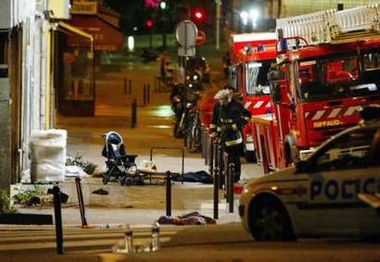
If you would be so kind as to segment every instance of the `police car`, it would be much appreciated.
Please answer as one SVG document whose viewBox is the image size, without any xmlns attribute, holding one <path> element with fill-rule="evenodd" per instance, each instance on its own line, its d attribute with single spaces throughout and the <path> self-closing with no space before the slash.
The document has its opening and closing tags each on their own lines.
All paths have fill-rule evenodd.
<svg viewBox="0 0 380 262">
<path fill-rule="evenodd" d="M 358 125 L 340 133 L 323 144 L 305 160 L 298 162 L 294 168 L 285 169 L 257 179 L 249 180 L 245 186 L 240 199 L 239 214 L 245 230 L 251 233 L 254 239 L 261 241 L 281 240 L 286 241 L 294 240 L 298 237 L 339 236 L 372 237 L 380 237 L 380 214 L 379 210 L 380 176 L 380 121 L 369 121 L 364 124 Z"/>
</svg>

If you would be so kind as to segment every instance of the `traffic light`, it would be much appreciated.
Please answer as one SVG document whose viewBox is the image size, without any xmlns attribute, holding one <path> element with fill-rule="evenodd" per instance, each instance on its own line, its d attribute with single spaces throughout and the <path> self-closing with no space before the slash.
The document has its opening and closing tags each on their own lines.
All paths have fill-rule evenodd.
<svg viewBox="0 0 380 262">
<path fill-rule="evenodd" d="M 145 22 L 145 26 L 149 28 L 152 28 L 154 23 L 153 22 L 151 19 L 147 19 Z"/>
<path fill-rule="evenodd" d="M 200 23 L 204 22 L 205 18 L 205 13 L 204 9 L 200 8 L 193 8 L 192 11 L 192 19 L 194 22 L 199 24 Z"/>
</svg>

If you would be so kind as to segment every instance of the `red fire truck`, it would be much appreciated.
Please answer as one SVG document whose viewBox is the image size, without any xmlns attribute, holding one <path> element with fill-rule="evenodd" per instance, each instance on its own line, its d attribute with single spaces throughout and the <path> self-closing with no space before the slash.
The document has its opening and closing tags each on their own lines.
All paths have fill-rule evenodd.
<svg viewBox="0 0 380 262">
<path fill-rule="evenodd" d="M 261 32 L 259 33 L 237 34 L 231 35 L 230 40 L 230 49 L 229 49 L 231 64 L 229 68 L 228 84 L 233 87 L 240 96 L 241 101 L 245 108 L 249 110 L 254 115 L 264 114 L 271 110 L 271 105 L 269 88 L 269 84 L 267 80 L 267 73 L 276 57 L 276 47 L 277 37 L 276 33 L 270 32 Z M 252 134 L 251 125 L 247 124 L 244 128 L 243 135 L 245 154 L 246 159 L 251 162 L 255 161 L 256 157 Z M 213 105 L 215 102 L 213 96 L 208 96 L 203 99 L 200 104 L 202 115 L 201 120 L 204 125 L 208 126 L 211 118 Z"/>
<path fill-rule="evenodd" d="M 302 159 L 316 147 L 331 136 L 348 127 L 357 124 L 360 119 L 358 112 L 364 106 L 374 104 L 380 104 L 380 29 L 379 20 L 380 8 L 377 3 L 369 5 L 340 11 L 334 10 L 323 11 L 295 17 L 277 19 L 276 24 L 279 39 L 277 45 L 277 65 L 268 75 L 271 85 L 272 112 L 252 117 L 252 128 L 257 154 L 258 163 L 262 163 L 265 173 L 292 165 L 298 159 Z"/>
<path fill-rule="evenodd" d="M 258 32 L 260 33 L 240 34 L 235 34 L 231 35 L 230 47 L 231 59 L 231 65 L 229 69 L 229 85 L 233 87 L 240 96 L 241 101 L 245 108 L 251 112 L 252 116 L 264 114 L 271 111 L 270 90 L 267 78 L 267 73 L 276 57 L 276 45 L 277 37 L 275 33 L 271 32 Z M 247 124 L 243 130 L 244 151 L 247 161 L 253 162 L 257 159 L 253 140 L 251 125 Z"/>
</svg>

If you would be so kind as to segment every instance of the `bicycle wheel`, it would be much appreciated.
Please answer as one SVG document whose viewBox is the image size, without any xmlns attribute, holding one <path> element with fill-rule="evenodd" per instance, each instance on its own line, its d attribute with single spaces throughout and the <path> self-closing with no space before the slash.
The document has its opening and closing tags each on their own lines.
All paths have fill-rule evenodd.
<svg viewBox="0 0 380 262">
<path fill-rule="evenodd" d="M 188 129 L 187 129 L 185 145 L 187 149 L 188 152 L 193 153 L 197 152 L 200 150 L 201 144 L 201 131 L 200 126 L 197 122 L 197 117 L 194 117 L 189 125 Z"/>
<path fill-rule="evenodd" d="M 183 113 L 180 119 L 177 118 L 175 122 L 173 130 L 173 134 L 175 138 L 183 138 L 185 134 L 184 126 L 184 122 L 183 117 L 184 119 L 184 115 Z"/>
<path fill-rule="evenodd" d="M 176 138 L 183 138 L 184 136 L 183 137 L 183 132 L 181 128 L 180 128 L 178 124 L 175 124 L 174 127 L 173 132 L 173 136 Z"/>
</svg>

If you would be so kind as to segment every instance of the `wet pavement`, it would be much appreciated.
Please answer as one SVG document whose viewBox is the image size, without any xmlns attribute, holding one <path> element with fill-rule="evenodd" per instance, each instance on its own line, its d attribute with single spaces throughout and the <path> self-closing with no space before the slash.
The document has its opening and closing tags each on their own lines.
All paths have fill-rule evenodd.
<svg viewBox="0 0 380 262">
<path fill-rule="evenodd" d="M 147 104 L 141 104 L 141 87 L 146 79 L 146 75 L 153 76 L 153 72 L 145 68 L 133 72 L 134 95 L 124 93 L 121 81 L 129 72 L 110 73 L 103 76 L 103 80 L 97 86 L 97 95 L 96 115 L 92 117 L 57 116 L 56 127 L 68 130 L 67 156 L 80 156 L 83 160 L 98 165 L 93 175 L 81 176 L 81 186 L 83 195 L 84 211 L 80 209 L 75 178 L 71 177 L 59 183 L 60 190 L 69 196 L 68 202 L 62 205 L 62 224 L 64 228 L 81 228 L 85 223 L 88 227 L 101 229 L 108 228 L 123 228 L 127 223 L 136 228 L 150 228 L 153 221 L 167 215 L 174 217 L 198 211 L 201 215 L 216 219 L 217 225 L 189 226 L 178 228 L 179 232 L 172 236 L 168 243 L 160 252 L 131 255 L 108 253 L 97 253 L 89 254 L 85 252 L 61 255 L 47 254 L 28 254 L 28 261 L 132 261 L 201 261 L 210 255 L 210 248 L 214 250 L 208 261 L 250 261 L 248 254 L 234 254 L 225 249 L 217 251 L 214 247 L 233 236 L 243 241 L 252 241 L 251 237 L 242 229 L 237 209 L 239 196 L 235 195 L 233 212 L 230 212 L 229 205 L 224 197 L 224 192 L 219 190 L 218 210 L 214 210 L 213 184 L 186 182 L 172 182 L 171 187 L 170 209 L 168 206 L 167 187 L 161 183 L 130 186 L 121 186 L 117 181 L 103 185 L 101 175 L 105 170 L 105 159 L 101 154 L 104 144 L 101 135 L 112 130 L 120 133 L 124 140 L 128 154 L 137 154 L 136 163 L 139 167 L 143 161 L 153 159 L 160 174 L 167 171 L 181 173 L 202 171 L 209 172 L 210 168 L 200 153 L 189 153 L 183 148 L 183 139 L 175 139 L 172 134 L 172 115 L 168 99 L 169 93 L 158 93 L 151 89 L 150 100 Z M 242 178 L 245 179 L 262 175 L 261 166 L 243 161 L 242 168 Z M 45 205 L 41 207 L 18 207 L 19 213 L 50 214 L 55 217 L 53 205 Z M 131 122 L 131 102 L 134 96 L 139 100 L 137 110 L 137 124 L 132 128 Z M 0 256 L 0 261 L 25 261 L 25 255 Z M 215 83 L 206 85 L 202 95 L 211 95 L 219 88 Z M 106 194 L 94 194 L 94 192 L 102 189 Z M 20 189 L 23 185 L 16 185 L 15 190 Z M 110 91 L 113 95 L 105 98 Z M 200 241 L 204 244 L 196 245 Z M 151 87 L 155 86 L 152 80 Z"/>
<path fill-rule="evenodd" d="M 183 146 L 183 140 L 174 138 L 172 134 L 173 115 L 169 104 L 169 93 L 155 92 L 155 66 L 138 63 L 132 63 L 129 67 L 117 72 L 102 73 L 101 80 L 97 81 L 96 112 L 94 117 L 57 116 L 56 127 L 68 130 L 67 155 L 72 157 L 79 156 L 85 161 L 98 165 L 93 175 L 81 177 L 81 182 L 86 213 L 87 221 L 92 224 L 115 224 L 128 222 L 134 224 L 150 224 L 154 220 L 167 213 L 167 197 L 165 185 L 161 184 L 136 186 L 121 186 L 118 182 L 113 182 L 106 185 L 102 183 L 101 175 L 105 170 L 105 159 L 101 154 L 104 144 L 101 134 L 111 131 L 116 131 L 123 137 L 128 154 L 137 154 L 136 163 L 138 167 L 146 160 L 154 160 L 158 173 L 172 172 L 181 173 L 203 171 L 210 172 L 210 168 L 200 153 L 188 153 Z M 172 186 L 171 199 L 171 209 L 173 215 L 180 215 L 199 210 L 204 215 L 213 216 L 213 184 L 174 182 Z M 81 223 L 78 205 L 78 197 L 74 178 L 69 178 L 64 182 L 59 183 L 61 191 L 69 195 L 68 203 L 63 205 L 63 223 L 69 225 Z M 237 213 L 238 196 L 236 196 L 234 213 L 228 212 L 227 204 L 222 191 L 220 191 L 219 204 L 219 224 L 239 220 Z M 207 96 L 213 95 L 223 83 L 218 72 L 213 70 L 212 76 L 213 82 L 204 85 L 201 95 Z M 255 164 L 247 163 L 243 161 L 241 178 L 245 179 L 262 175 L 261 167 Z M 137 100 L 137 115 L 136 124 L 132 127 L 131 102 Z M 149 103 L 144 103 L 143 92 L 143 86 L 150 86 Z M 41 213 L 53 213 L 52 208 L 39 208 L 35 207 L 32 212 Z M 125 92 L 124 79 L 130 79 L 132 84 L 131 91 Z M 107 191 L 107 195 L 94 194 L 93 192 L 100 189 Z M 31 208 L 19 209 L 23 212 L 29 212 Z"/>
</svg>

